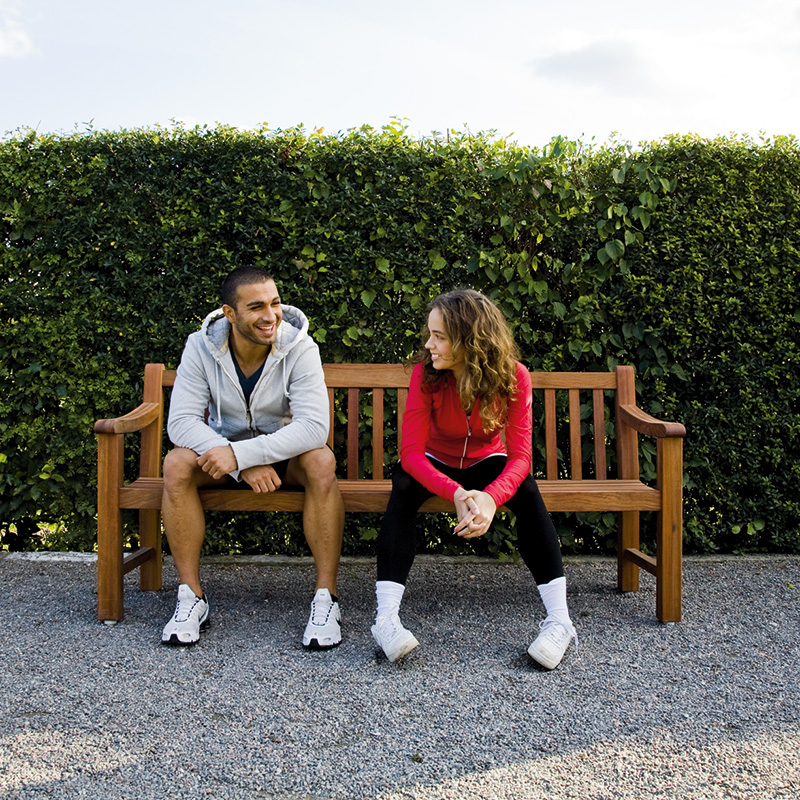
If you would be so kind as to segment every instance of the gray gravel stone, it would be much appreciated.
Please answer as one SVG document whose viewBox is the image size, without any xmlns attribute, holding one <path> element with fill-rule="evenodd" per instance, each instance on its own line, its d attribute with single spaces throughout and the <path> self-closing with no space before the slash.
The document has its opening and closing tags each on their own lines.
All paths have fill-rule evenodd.
<svg viewBox="0 0 800 800">
<path fill-rule="evenodd" d="M 665 626 L 654 619 L 654 580 L 644 574 L 639 594 L 622 596 L 614 592 L 615 564 L 609 559 L 567 560 L 571 609 L 580 644 L 553 673 L 534 667 L 524 655 L 542 611 L 532 580 L 524 567 L 442 558 L 418 559 L 403 606 L 403 620 L 422 643 L 405 661 L 393 666 L 377 651 L 369 632 L 374 605 L 374 564 L 360 559 L 344 562 L 340 587 L 345 641 L 333 652 L 306 652 L 299 644 L 311 597 L 313 568 L 307 560 L 219 559 L 204 566 L 204 584 L 210 599 L 212 625 L 195 648 L 161 647 L 160 630 L 174 608 L 176 577 L 167 563 L 164 592 L 140 593 L 128 575 L 125 620 L 111 627 L 95 620 L 94 565 L 88 557 L 8 555 L 0 559 L 0 798 L 265 798 L 291 800 L 378 798 L 515 798 L 797 798 L 800 794 L 800 557 L 687 559 L 685 567 L 685 620 Z"/>
</svg>

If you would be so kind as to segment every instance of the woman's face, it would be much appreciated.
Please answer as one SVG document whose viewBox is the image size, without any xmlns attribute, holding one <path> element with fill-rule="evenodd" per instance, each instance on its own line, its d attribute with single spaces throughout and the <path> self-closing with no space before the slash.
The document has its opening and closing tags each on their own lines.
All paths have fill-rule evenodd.
<svg viewBox="0 0 800 800">
<path fill-rule="evenodd" d="M 438 370 L 451 369 L 457 376 L 464 364 L 459 360 L 454 360 L 452 344 L 445 332 L 442 315 L 438 308 L 433 308 L 429 314 L 427 325 L 430 335 L 425 345 L 431 356 L 432 366 Z"/>
</svg>

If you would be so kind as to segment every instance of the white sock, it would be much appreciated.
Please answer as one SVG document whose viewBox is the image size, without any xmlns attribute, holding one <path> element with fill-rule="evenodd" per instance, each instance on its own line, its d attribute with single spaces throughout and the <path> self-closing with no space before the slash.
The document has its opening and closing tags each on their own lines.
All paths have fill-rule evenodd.
<svg viewBox="0 0 800 800">
<path fill-rule="evenodd" d="M 406 587 L 402 584 L 390 581 L 376 581 L 376 587 L 377 609 L 376 617 L 387 616 L 399 611 L 400 604 Z"/>
<path fill-rule="evenodd" d="M 539 592 L 546 610 L 547 618 L 554 619 L 563 625 L 568 626 L 572 625 L 567 606 L 566 585 L 566 577 L 560 577 L 538 587 Z"/>
</svg>

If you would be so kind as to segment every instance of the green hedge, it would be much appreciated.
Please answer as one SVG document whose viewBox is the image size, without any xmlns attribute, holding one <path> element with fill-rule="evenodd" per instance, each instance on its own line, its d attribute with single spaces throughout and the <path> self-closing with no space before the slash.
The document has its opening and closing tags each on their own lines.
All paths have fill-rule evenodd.
<svg viewBox="0 0 800 800">
<path fill-rule="evenodd" d="M 94 418 L 119 415 L 140 401 L 143 363 L 156 360 L 175 366 L 185 338 L 216 303 L 219 281 L 233 266 L 248 262 L 271 268 L 287 300 L 305 309 L 325 361 L 398 361 L 417 345 L 425 305 L 438 291 L 469 284 L 492 295 L 510 317 L 528 365 L 536 369 L 605 370 L 617 363 L 634 364 L 645 409 L 686 424 L 686 547 L 691 552 L 769 550 L 800 552 L 798 365 L 798 194 L 800 163 L 796 141 L 670 139 L 633 151 L 627 144 L 590 150 L 558 138 L 541 150 L 527 150 L 479 134 L 415 140 L 396 124 L 337 136 L 310 135 L 298 130 L 242 132 L 227 128 L 147 130 L 67 136 L 22 134 L 0 143 L 0 269 L 3 279 L 0 294 L 0 530 L 5 548 L 93 548 L 95 465 Z M 302 552 L 302 538 L 291 514 L 248 518 L 212 515 L 207 548 L 220 551 Z M 613 515 L 556 516 L 567 552 L 607 552 L 615 546 Z M 345 552 L 371 552 L 377 518 L 352 514 L 347 523 Z M 451 551 L 446 519 L 429 517 L 428 548 Z M 478 547 L 490 553 L 509 550 L 508 528 L 502 524 Z M 643 446 L 643 468 L 652 473 L 652 447 Z"/>
</svg>

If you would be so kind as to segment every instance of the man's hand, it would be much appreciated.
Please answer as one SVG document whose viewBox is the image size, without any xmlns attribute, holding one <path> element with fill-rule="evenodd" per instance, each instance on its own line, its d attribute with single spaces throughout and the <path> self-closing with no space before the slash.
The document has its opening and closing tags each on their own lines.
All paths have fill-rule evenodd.
<svg viewBox="0 0 800 800">
<path fill-rule="evenodd" d="M 497 507 L 493 497 L 486 492 L 475 490 L 467 490 L 460 488 L 453 497 L 459 522 L 454 529 L 455 533 L 464 538 L 472 538 L 480 536 L 486 533 L 492 523 Z"/>
<path fill-rule="evenodd" d="M 216 480 L 221 478 L 237 469 L 238 463 L 233 450 L 230 445 L 214 447 L 199 457 L 197 461 L 202 470 Z"/>
<path fill-rule="evenodd" d="M 274 468 L 270 465 L 257 465 L 242 470 L 240 474 L 242 479 L 257 493 L 275 491 L 281 486 L 281 480 Z"/>
</svg>

